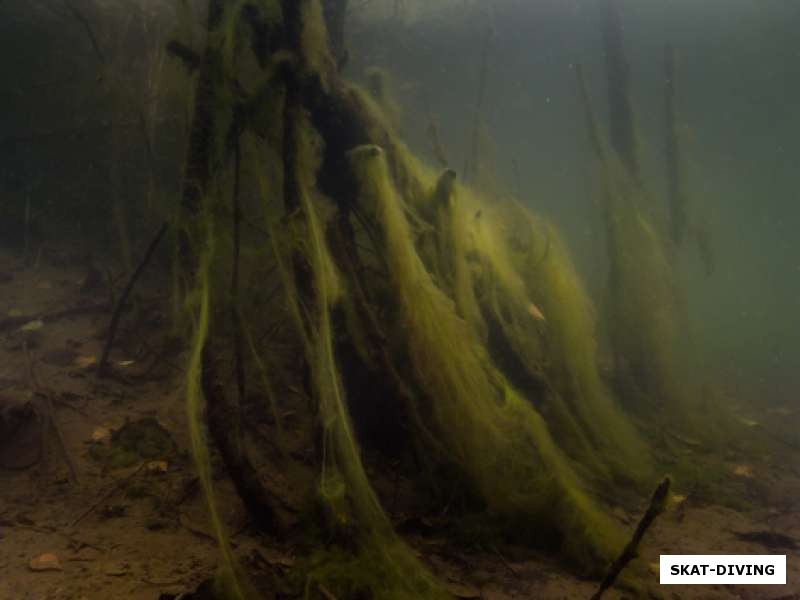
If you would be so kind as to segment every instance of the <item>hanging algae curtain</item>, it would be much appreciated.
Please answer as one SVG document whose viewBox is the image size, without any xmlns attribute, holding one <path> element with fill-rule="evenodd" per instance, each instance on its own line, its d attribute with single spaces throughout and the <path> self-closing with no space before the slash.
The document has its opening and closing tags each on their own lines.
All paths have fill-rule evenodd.
<svg viewBox="0 0 800 600">
<path fill-rule="evenodd" d="M 457 184 L 457 175 L 450 170 L 438 176 L 419 164 L 399 140 L 376 102 L 338 75 L 326 39 L 326 27 L 320 3 L 306 0 L 288 7 L 270 2 L 234 2 L 212 20 L 209 46 L 199 77 L 206 95 L 207 177 L 182 226 L 195 263 L 189 274 L 194 290 L 188 294 L 195 332 L 187 385 L 193 448 L 225 559 L 233 561 L 215 505 L 201 418 L 208 385 L 203 386 L 203 354 L 234 352 L 238 330 L 256 356 L 236 359 L 267 398 L 275 398 L 275 382 L 291 380 L 275 358 L 263 325 L 265 310 L 288 310 L 294 324 L 294 341 L 305 357 L 322 438 L 318 495 L 330 529 L 350 542 L 313 558 L 310 577 L 336 581 L 342 593 L 362 585 L 381 597 L 437 597 L 445 594 L 394 532 L 366 473 L 350 416 L 350 399 L 364 392 L 343 376 L 340 339 L 356 348 L 356 368 L 384 372 L 413 433 L 413 449 L 434 466 L 458 472 L 491 518 L 521 541 L 555 548 L 585 571 L 598 573 L 621 546 L 620 531 L 592 500 L 587 481 L 645 481 L 650 474 L 649 453 L 597 374 L 593 310 L 556 229 L 517 204 L 490 205 L 478 194 Z M 294 41 L 260 62 L 260 72 L 248 81 L 242 64 L 257 45 L 241 42 L 245 14 L 254 35 L 253 21 Z M 510 382 L 519 376 L 540 383 L 540 393 L 524 392 Z M 265 282 L 278 281 L 283 291 L 277 296 L 264 295 Z M 510 372 L 502 355 L 512 355 L 523 374 Z M 231 285 L 231 265 L 239 280 Z"/>
</svg>

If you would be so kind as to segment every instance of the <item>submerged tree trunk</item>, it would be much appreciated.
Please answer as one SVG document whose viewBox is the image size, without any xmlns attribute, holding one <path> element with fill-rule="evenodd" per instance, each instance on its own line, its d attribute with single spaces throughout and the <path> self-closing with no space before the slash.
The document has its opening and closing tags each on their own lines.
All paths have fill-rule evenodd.
<svg viewBox="0 0 800 600">
<path fill-rule="evenodd" d="M 203 340 L 201 349 L 202 387 L 206 405 L 205 413 L 209 432 L 250 515 L 263 531 L 277 531 L 275 510 L 270 496 L 259 479 L 257 472 L 246 453 L 241 425 L 240 404 L 231 400 L 219 382 L 220 375 L 215 363 L 223 353 L 215 341 L 216 326 Z M 185 220 L 202 220 L 203 202 L 207 194 L 211 194 L 214 180 L 225 167 L 225 162 L 230 157 L 218 155 L 214 145 L 216 141 L 215 132 L 219 125 L 215 120 L 214 108 L 220 101 L 218 95 L 221 90 L 220 56 L 217 48 L 209 39 L 207 47 L 199 63 L 193 116 L 189 136 L 181 207 Z M 180 258 L 187 276 L 196 277 L 200 266 L 196 243 L 191 240 L 189 232 L 184 229 L 179 237 Z M 224 8 L 223 0 L 210 0 L 206 35 L 210 38 L 220 25 Z M 242 344 L 236 306 L 233 306 L 237 370 L 241 379 Z M 237 283 L 238 253 L 234 250 L 234 287 Z M 240 402 L 244 394 L 243 381 L 240 380 Z M 238 202 L 238 189 L 234 194 L 234 202 Z M 239 218 L 234 208 L 234 220 Z M 238 231 L 238 220 L 235 225 Z"/>
<path fill-rule="evenodd" d="M 635 129 L 634 114 L 630 94 L 630 70 L 624 49 L 623 27 L 619 7 L 619 0 L 603 0 L 603 35 L 605 50 L 610 131 L 610 143 L 634 178 L 638 180 L 640 175 Z"/>
<path fill-rule="evenodd" d="M 195 115 L 187 161 L 183 208 L 190 220 L 184 244 L 199 306 L 195 316 L 195 339 L 188 378 L 190 419 L 198 419 L 196 387 L 200 387 L 207 403 L 207 425 L 249 512 L 273 516 L 271 490 L 264 489 L 247 457 L 236 403 L 228 389 L 224 365 L 233 364 L 233 381 L 242 402 L 246 367 L 241 347 L 242 328 L 260 316 L 265 306 L 248 304 L 240 275 L 263 259 L 262 245 L 241 253 L 238 144 L 244 135 L 255 143 L 249 171 L 273 169 L 272 179 L 259 187 L 281 214 L 269 228 L 267 247 L 281 277 L 287 316 L 294 324 L 305 365 L 306 387 L 316 406 L 320 472 L 317 496 L 331 538 L 402 598 L 443 598 L 447 595 L 396 535 L 369 478 L 361 455 L 358 420 L 364 417 L 367 429 L 375 429 L 376 401 L 369 394 L 380 388 L 381 418 L 392 423 L 376 435 L 416 454 L 430 472 L 444 472 L 463 489 L 464 506 L 487 511 L 486 519 L 526 524 L 505 532 L 514 539 L 562 548 L 564 554 L 592 572 L 600 572 L 621 541 L 612 523 L 597 506 L 533 401 L 511 385 L 509 370 L 528 369 L 527 377 L 517 377 L 532 397 L 544 392 L 561 418 L 549 422 L 558 434 L 578 438 L 573 445 L 595 477 L 642 480 L 650 472 L 646 452 L 631 424 L 615 408 L 597 373 L 590 306 L 568 257 L 548 231 L 523 209 L 507 212 L 526 231 L 524 244 L 482 212 L 496 209 L 472 193 L 457 194 L 454 171 L 433 179 L 402 144 L 380 108 L 361 90 L 340 76 L 345 1 L 284 0 L 278 25 L 253 8 L 229 7 L 221 20 L 222 2 L 213 2 L 209 15 L 210 46 L 198 63 Z M 253 33 L 273 29 L 273 45 L 250 41 L 263 73 L 250 93 L 237 80 L 238 27 L 246 22 Z M 535 369 L 544 345 L 556 347 L 557 369 Z M 542 316 L 532 299 L 541 295 L 551 319 L 552 336 L 534 322 Z M 486 344 L 486 322 L 492 325 L 502 344 Z M 533 385 L 536 375 L 554 384 Z M 603 428 L 616 432 L 613 439 L 600 433 Z"/>
<path fill-rule="evenodd" d="M 609 153 L 604 149 L 590 110 L 590 141 L 598 152 L 602 163 L 602 191 L 609 265 L 609 314 L 611 322 L 611 338 L 620 390 L 632 410 L 657 416 L 662 427 L 668 424 L 695 431 L 698 425 L 691 397 L 691 373 L 681 344 L 686 335 L 686 322 L 681 316 L 682 293 L 677 282 L 668 239 L 653 221 L 653 194 L 642 180 L 636 141 L 634 113 L 631 101 L 629 69 L 624 50 L 623 27 L 619 10 L 619 0 L 604 0 L 603 34 L 605 43 L 609 118 Z M 669 125 L 667 145 L 667 157 L 673 234 L 677 239 L 683 230 L 684 208 L 680 187 L 677 147 L 674 138 L 674 118 L 672 102 L 672 65 L 668 57 L 666 73 L 668 78 L 666 94 Z M 581 91 L 584 102 L 588 104 L 586 93 Z"/>
<path fill-rule="evenodd" d="M 668 190 L 667 195 L 670 229 L 670 234 L 673 242 L 677 245 L 683 241 L 687 228 L 687 198 L 685 194 L 680 151 L 676 119 L 675 96 L 675 53 L 673 48 L 667 44 L 664 51 L 664 94 L 665 128 L 665 145 L 664 149 Z"/>
</svg>

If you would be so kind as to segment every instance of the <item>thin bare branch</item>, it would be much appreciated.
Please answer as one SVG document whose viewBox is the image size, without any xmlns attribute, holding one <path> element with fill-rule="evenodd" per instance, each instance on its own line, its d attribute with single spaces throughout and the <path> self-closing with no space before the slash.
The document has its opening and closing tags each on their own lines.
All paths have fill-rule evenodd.
<svg viewBox="0 0 800 600">
<path fill-rule="evenodd" d="M 76 20 L 80 22 L 86 31 L 96 55 L 101 63 L 105 63 L 105 57 L 100 47 L 96 36 L 90 22 L 86 16 L 76 8 L 67 0 L 62 0 L 64 5 Z"/>
</svg>

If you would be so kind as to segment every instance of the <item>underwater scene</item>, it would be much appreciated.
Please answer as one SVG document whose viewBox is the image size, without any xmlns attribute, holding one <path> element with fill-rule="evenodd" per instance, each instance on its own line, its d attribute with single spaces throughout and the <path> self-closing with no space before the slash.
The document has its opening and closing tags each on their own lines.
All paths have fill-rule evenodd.
<svg viewBox="0 0 800 600">
<path fill-rule="evenodd" d="M 0 0 L 0 600 L 575 600 L 800 600 L 800 70 L 800 2 L 779 0 Z"/>
</svg>

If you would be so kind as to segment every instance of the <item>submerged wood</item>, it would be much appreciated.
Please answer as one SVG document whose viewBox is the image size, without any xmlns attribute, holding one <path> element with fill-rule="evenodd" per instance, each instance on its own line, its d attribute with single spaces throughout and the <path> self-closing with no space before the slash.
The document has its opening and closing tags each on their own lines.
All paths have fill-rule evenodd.
<svg viewBox="0 0 800 600">
<path fill-rule="evenodd" d="M 668 204 L 670 224 L 670 233 L 672 240 L 675 244 L 680 244 L 684 239 L 687 227 L 687 199 L 685 193 L 681 167 L 681 158 L 676 121 L 675 98 L 675 54 L 672 46 L 666 45 L 664 55 L 664 99 L 665 121 L 665 158 L 667 174 L 668 194 Z"/>
<path fill-rule="evenodd" d="M 112 315 L 106 340 L 100 360 L 98 364 L 97 371 L 98 377 L 105 377 L 108 373 L 108 359 L 111 351 L 122 314 L 131 293 L 136 283 L 152 257 L 161 240 L 167 231 L 169 224 L 165 221 L 160 227 L 156 234 L 150 243 L 142 259 L 137 267 L 131 275 L 119 299 Z"/>
<path fill-rule="evenodd" d="M 603 0 L 603 38 L 604 42 L 610 127 L 610 144 L 620 157 L 632 176 L 638 180 L 640 173 L 636 145 L 634 116 L 630 94 L 630 69 L 625 55 L 622 25 L 618 0 Z"/>
<path fill-rule="evenodd" d="M 274 500 L 261 481 L 256 470 L 245 449 L 240 416 L 238 406 L 232 406 L 223 387 L 217 366 L 219 351 L 208 342 L 203 353 L 202 378 L 202 386 L 206 401 L 207 422 L 210 434 L 222 458 L 232 482 L 249 515 L 259 530 L 275 534 L 279 532 Z"/>
<path fill-rule="evenodd" d="M 206 424 L 234 485 L 250 516 L 261 530 L 277 532 L 275 512 L 271 498 L 259 477 L 245 450 L 238 406 L 232 406 L 226 395 L 216 362 L 223 353 L 210 335 L 203 345 L 201 384 L 206 403 Z M 219 85 L 223 85 L 217 72 L 218 49 L 210 42 L 201 59 L 195 95 L 194 113 L 190 131 L 183 187 L 181 209 L 190 217 L 197 216 L 201 209 L 200 203 L 211 185 L 218 169 L 223 167 L 213 155 L 214 116 L 213 109 Z M 197 260 L 186 232 L 182 232 L 179 241 L 180 258 L 188 277 L 197 272 Z M 207 29 L 209 36 L 220 24 L 224 9 L 223 0 L 210 0 Z M 237 143 L 230 147 L 235 150 L 238 146 L 238 138 L 233 125 L 226 140 Z M 239 388 L 242 392 L 242 382 L 240 378 Z"/>
<path fill-rule="evenodd" d="M 605 591 L 613 585 L 621 572 L 630 562 L 638 556 L 638 549 L 643 537 L 656 518 L 665 510 L 672 481 L 666 476 L 653 493 L 648 509 L 639 522 L 630 540 L 620 555 L 613 563 L 596 593 L 592 596 L 590 600 L 600 600 Z"/>
</svg>

